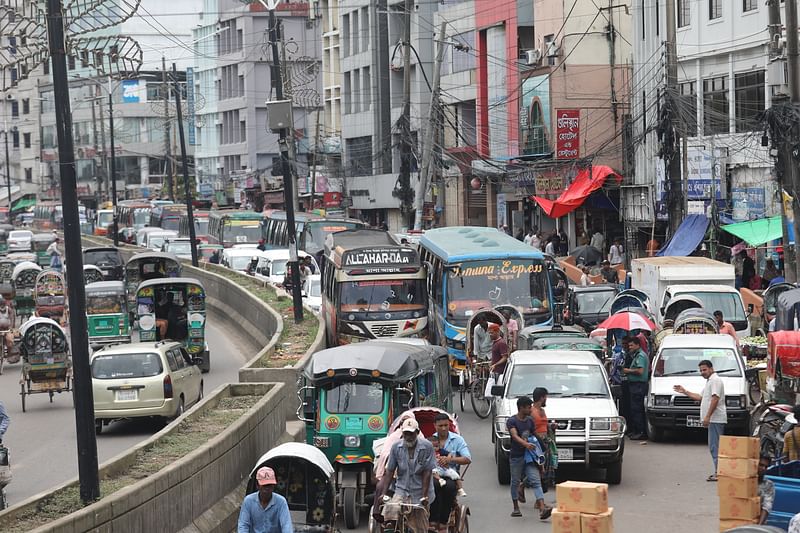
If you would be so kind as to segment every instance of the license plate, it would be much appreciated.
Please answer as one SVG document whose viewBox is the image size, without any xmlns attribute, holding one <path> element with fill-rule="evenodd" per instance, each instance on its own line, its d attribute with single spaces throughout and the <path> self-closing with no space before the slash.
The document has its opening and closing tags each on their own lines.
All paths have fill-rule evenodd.
<svg viewBox="0 0 800 533">
<path fill-rule="evenodd" d="M 101 270 L 102 274 L 104 275 L 108 275 L 110 274 L 110 270 Z"/>
<path fill-rule="evenodd" d="M 573 458 L 573 449 L 569 448 L 558 448 L 558 459 L 561 460 L 572 460 Z"/>
<path fill-rule="evenodd" d="M 134 389 L 129 390 L 119 390 L 115 391 L 116 401 L 136 401 L 138 398 L 138 390 Z"/>
<path fill-rule="evenodd" d="M 702 422 L 699 416 L 693 416 L 689 415 L 691 416 L 687 416 L 686 422 L 686 426 L 692 428 L 702 428 L 703 426 Z"/>
</svg>

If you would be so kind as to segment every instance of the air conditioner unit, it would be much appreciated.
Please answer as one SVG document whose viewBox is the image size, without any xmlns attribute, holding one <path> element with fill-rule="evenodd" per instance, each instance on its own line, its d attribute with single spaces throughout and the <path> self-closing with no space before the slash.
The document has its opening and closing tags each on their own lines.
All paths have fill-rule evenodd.
<svg viewBox="0 0 800 533">
<path fill-rule="evenodd" d="M 542 58 L 542 53 L 541 49 L 526 50 L 526 65 L 538 65 Z"/>
</svg>

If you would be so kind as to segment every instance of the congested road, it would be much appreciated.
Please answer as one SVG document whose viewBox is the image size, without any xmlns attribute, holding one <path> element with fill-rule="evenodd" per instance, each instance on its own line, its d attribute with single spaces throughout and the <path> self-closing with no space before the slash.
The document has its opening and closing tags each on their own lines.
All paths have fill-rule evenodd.
<svg viewBox="0 0 800 533">
<path fill-rule="evenodd" d="M 0 399 L 5 405 L 11 421 L 4 443 L 9 449 L 14 480 L 6 489 L 8 501 L 13 504 L 77 476 L 77 460 L 74 413 L 71 396 L 65 393 L 56 395 L 51 405 L 46 394 L 28 396 L 27 412 L 22 413 L 19 383 L 21 364 L 6 365 L 0 378 Z M 205 333 L 210 347 L 212 366 L 210 373 L 203 374 L 204 388 L 207 394 L 223 383 L 238 382 L 238 370 L 253 352 L 253 348 L 231 334 L 231 330 L 221 327 L 212 313 Z M 157 421 L 142 420 L 117 422 L 104 428 L 102 435 L 97 438 L 99 463 L 103 462 L 121 453 L 150 436 L 162 427 Z"/>
<path fill-rule="evenodd" d="M 709 532 L 718 530 L 718 499 L 715 485 L 704 480 L 712 468 L 703 433 L 691 435 L 673 435 L 663 443 L 626 442 L 622 484 L 610 487 L 609 503 L 614 509 L 615 533 L 671 533 L 677 531 Z M 465 476 L 466 501 L 471 509 L 470 530 L 477 532 L 551 532 L 551 521 L 541 522 L 531 500 L 521 506 L 523 518 L 511 518 L 510 513 L 512 508 L 508 488 L 497 483 L 489 420 L 480 420 L 471 412 L 458 413 L 461 432 L 467 440 L 474 460 Z M 560 469 L 564 478 L 592 481 L 602 481 L 600 471 L 587 474 L 578 469 Z M 555 490 L 546 494 L 547 504 L 554 505 Z M 359 531 L 367 531 L 364 515 Z"/>
</svg>

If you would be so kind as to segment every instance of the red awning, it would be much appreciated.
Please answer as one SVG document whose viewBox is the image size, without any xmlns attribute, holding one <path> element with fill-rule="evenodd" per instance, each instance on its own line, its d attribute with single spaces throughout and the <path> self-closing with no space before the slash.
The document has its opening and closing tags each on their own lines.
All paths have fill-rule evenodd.
<svg viewBox="0 0 800 533">
<path fill-rule="evenodd" d="M 617 174 L 611 167 L 600 165 L 581 170 L 567 189 L 555 201 L 536 196 L 532 197 L 550 218 L 559 218 L 571 212 L 579 207 L 591 193 L 601 188 L 609 176 L 614 177 L 618 183 L 622 180 L 622 176 Z"/>
</svg>

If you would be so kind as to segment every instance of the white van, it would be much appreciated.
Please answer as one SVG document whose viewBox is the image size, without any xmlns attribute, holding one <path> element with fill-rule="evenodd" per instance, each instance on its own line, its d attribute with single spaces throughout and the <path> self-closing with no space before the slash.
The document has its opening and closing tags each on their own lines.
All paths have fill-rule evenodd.
<svg viewBox="0 0 800 533">
<path fill-rule="evenodd" d="M 717 310 L 722 311 L 724 320 L 731 323 L 740 339 L 750 336 L 750 326 L 747 314 L 744 307 L 740 292 L 733 287 L 725 285 L 704 285 L 692 284 L 690 285 L 671 285 L 666 288 L 659 306 L 659 316 L 663 319 L 665 308 L 671 300 L 679 296 L 688 295 L 696 297 L 702 305 L 703 309 L 711 313 Z"/>
<path fill-rule="evenodd" d="M 510 484 L 509 454 L 511 437 L 506 428 L 507 419 L 517 413 L 516 401 L 521 396 L 531 396 L 535 387 L 545 387 L 548 391 L 546 412 L 550 421 L 557 422 L 556 439 L 560 464 L 581 464 L 588 468 L 603 468 L 607 471 L 605 481 L 610 484 L 621 483 L 625 422 L 619 415 L 605 369 L 595 353 L 584 351 L 542 350 L 517 350 L 512 355 L 505 372 L 506 384 L 492 388 L 494 396 L 493 438 L 499 483 Z"/>
<path fill-rule="evenodd" d="M 750 403 L 744 362 L 737 349 L 735 340 L 727 334 L 671 334 L 664 338 L 652 365 L 648 397 L 646 403 L 647 431 L 649 440 L 658 441 L 663 439 L 664 431 L 668 429 L 703 428 L 700 416 L 700 402 L 672 390 L 675 385 L 681 385 L 691 392 L 701 393 L 707 381 L 700 375 L 698 366 L 701 361 L 709 360 L 724 383 L 725 401 L 728 420 L 727 429 L 742 434 L 749 432 L 749 415 Z"/>
</svg>

